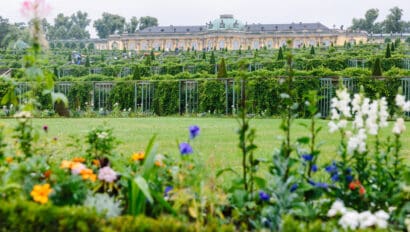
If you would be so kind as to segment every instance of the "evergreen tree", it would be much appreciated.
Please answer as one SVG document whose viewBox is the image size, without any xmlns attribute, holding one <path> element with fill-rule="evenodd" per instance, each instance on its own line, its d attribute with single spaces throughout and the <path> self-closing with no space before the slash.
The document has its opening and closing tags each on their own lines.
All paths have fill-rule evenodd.
<svg viewBox="0 0 410 232">
<path fill-rule="evenodd" d="M 283 60 L 284 56 L 283 55 L 282 47 L 280 47 L 278 53 L 277 61 L 278 60 Z"/>
<path fill-rule="evenodd" d="M 238 51 L 238 55 L 242 55 L 241 46 Z"/>
<path fill-rule="evenodd" d="M 303 48 L 304 51 L 306 48 L 305 44 L 304 43 L 302 48 Z"/>
<path fill-rule="evenodd" d="M 398 48 L 401 42 L 401 39 L 399 38 L 397 38 L 394 43 L 395 43 L 395 48 Z M 410 25 L 410 24 L 409 23 L 409 25 Z"/>
<path fill-rule="evenodd" d="M 202 53 L 202 59 L 205 60 L 206 60 L 206 52 L 204 50 Z"/>
<path fill-rule="evenodd" d="M 214 65 L 215 64 L 216 64 L 215 56 L 213 51 L 212 50 L 210 60 L 210 64 Z"/>
<path fill-rule="evenodd" d="M 393 52 L 395 51 L 395 44 L 393 43 L 391 43 L 391 50 L 390 48 L 391 52 Z"/>
<path fill-rule="evenodd" d="M 313 55 L 315 55 L 315 51 L 314 46 L 311 46 L 310 54 Z"/>
<path fill-rule="evenodd" d="M 103 53 L 101 53 L 101 61 L 104 62 L 105 61 L 105 57 Z"/>
<path fill-rule="evenodd" d="M 85 67 L 90 67 L 90 61 L 88 55 L 86 58 Z"/>
<path fill-rule="evenodd" d="M 54 73 L 54 75 L 57 79 L 59 76 L 57 67 L 54 67 L 53 71 Z"/>
<path fill-rule="evenodd" d="M 391 56 L 390 45 L 388 42 L 385 55 L 385 58 L 390 58 Z"/>
<path fill-rule="evenodd" d="M 220 63 L 218 67 L 218 71 L 217 76 L 219 78 L 225 78 L 227 77 L 227 73 L 226 68 L 225 60 L 226 59 L 222 58 Z"/>
<path fill-rule="evenodd" d="M 382 71 L 380 58 L 378 58 L 380 57 L 376 58 L 374 63 L 373 65 L 372 72 L 372 76 L 382 76 Z"/>
<path fill-rule="evenodd" d="M 150 66 L 151 66 L 151 55 L 147 55 L 145 58 L 145 65 Z"/>
<path fill-rule="evenodd" d="M 150 57 L 151 61 L 154 61 L 155 59 L 155 55 L 153 50 L 151 50 Z"/>
<path fill-rule="evenodd" d="M 137 64 L 134 68 L 132 79 L 135 80 L 141 80 L 141 73 L 138 65 Z"/>
</svg>

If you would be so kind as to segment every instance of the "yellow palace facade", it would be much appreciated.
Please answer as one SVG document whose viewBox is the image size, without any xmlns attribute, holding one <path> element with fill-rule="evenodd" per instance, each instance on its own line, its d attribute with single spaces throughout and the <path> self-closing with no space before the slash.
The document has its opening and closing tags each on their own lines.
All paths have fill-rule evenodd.
<svg viewBox="0 0 410 232">
<path fill-rule="evenodd" d="M 101 40 L 95 43 L 96 48 L 101 50 L 124 49 L 131 51 L 165 50 L 165 51 L 184 50 L 190 49 L 195 50 L 204 50 L 221 49 L 236 50 L 243 49 L 278 48 L 286 44 L 290 41 L 292 47 L 297 48 L 303 46 L 319 46 L 342 45 L 346 42 L 355 43 L 368 41 L 366 33 L 351 33 L 341 30 L 330 29 L 320 23 L 302 23 L 280 24 L 244 24 L 233 17 L 233 15 L 221 15 L 220 18 L 199 26 L 164 26 L 150 27 L 132 34 L 111 35 L 107 40 Z"/>
</svg>

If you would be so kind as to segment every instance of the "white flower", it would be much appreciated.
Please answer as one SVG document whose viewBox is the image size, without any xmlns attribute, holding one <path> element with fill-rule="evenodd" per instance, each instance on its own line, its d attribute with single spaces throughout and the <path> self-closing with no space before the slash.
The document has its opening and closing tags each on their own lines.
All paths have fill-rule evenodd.
<svg viewBox="0 0 410 232">
<path fill-rule="evenodd" d="M 343 202 L 339 200 L 336 200 L 332 205 L 330 210 L 328 211 L 327 215 L 328 217 L 332 217 L 340 213 L 342 215 L 348 211 L 346 209 Z"/>
<path fill-rule="evenodd" d="M 387 228 L 388 223 L 387 221 L 389 218 L 389 214 L 382 210 L 377 211 L 375 214 L 374 214 L 376 218 L 376 224 L 378 228 Z"/>
<path fill-rule="evenodd" d="M 375 225 L 377 220 L 376 216 L 375 216 L 369 211 L 364 211 L 359 214 L 359 218 L 360 228 L 365 228 L 370 227 Z"/>
<path fill-rule="evenodd" d="M 332 133 L 338 130 L 339 129 L 337 124 L 333 121 L 330 121 L 328 124 L 330 134 L 331 133 Z"/>
<path fill-rule="evenodd" d="M 367 150 L 366 147 L 366 141 L 367 137 L 365 129 L 360 129 L 356 135 L 352 135 L 349 139 L 348 141 L 348 145 L 347 149 L 349 154 L 353 154 L 354 151 L 358 151 L 359 153 L 363 153 Z"/>
<path fill-rule="evenodd" d="M 406 103 L 405 98 L 406 97 L 400 94 L 397 94 L 395 98 L 395 100 L 396 106 L 401 107 L 399 108 L 403 109 Z"/>
<path fill-rule="evenodd" d="M 31 118 L 32 116 L 31 112 L 27 111 L 21 111 L 17 113 L 13 116 L 16 118 Z"/>
<path fill-rule="evenodd" d="M 108 137 L 108 133 L 106 132 L 100 132 L 102 133 L 97 133 L 97 137 L 100 139 L 104 139 Z"/>
<path fill-rule="evenodd" d="M 81 171 L 87 168 L 86 167 L 83 163 L 75 163 L 72 168 L 71 171 L 71 172 L 73 175 L 77 175 L 80 174 Z"/>
<path fill-rule="evenodd" d="M 406 129 L 405 125 L 404 120 L 403 118 L 397 118 L 397 119 L 393 127 L 392 132 L 395 134 L 399 135 L 405 131 Z"/>
<path fill-rule="evenodd" d="M 347 124 L 347 120 L 340 120 L 338 124 L 338 127 L 341 128 L 346 128 Z"/>
<path fill-rule="evenodd" d="M 359 226 L 359 215 L 356 211 L 352 210 L 354 211 L 347 211 L 340 219 L 338 223 L 345 229 L 349 229 L 354 230 Z"/>
<path fill-rule="evenodd" d="M 106 182 L 111 183 L 117 179 L 117 174 L 114 170 L 107 166 L 100 169 L 98 175 L 98 179 Z"/>
</svg>

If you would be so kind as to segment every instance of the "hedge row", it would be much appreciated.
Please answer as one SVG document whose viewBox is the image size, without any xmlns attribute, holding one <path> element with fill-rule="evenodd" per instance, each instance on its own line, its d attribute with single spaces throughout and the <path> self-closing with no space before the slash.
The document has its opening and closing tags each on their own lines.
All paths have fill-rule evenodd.
<svg viewBox="0 0 410 232">
<path fill-rule="evenodd" d="M 113 82 L 113 87 L 109 90 L 96 88 L 93 82 L 73 82 L 67 93 L 70 111 L 85 110 L 89 104 L 94 105 L 94 110 L 101 108 L 105 110 L 112 110 L 115 103 L 119 103 L 119 110 L 130 109 L 154 113 L 159 116 L 192 113 L 231 114 L 240 107 L 241 91 L 240 80 L 235 80 L 235 86 L 226 79 L 205 79 L 196 81 L 197 85 L 187 86 L 187 82 L 174 80 L 166 81 L 151 81 L 149 87 L 136 84 L 141 82 Z M 280 94 L 284 92 L 281 78 L 248 77 L 245 86 L 248 113 L 252 114 L 268 116 L 280 114 Z M 365 94 L 369 97 L 386 96 L 389 104 L 393 105 L 395 96 L 401 84 L 401 78 L 387 78 L 383 79 L 367 78 L 351 78 L 353 85 L 352 92 L 358 92 L 360 85 L 364 87 Z M 299 105 L 299 117 L 309 117 L 304 107 L 305 97 L 309 90 L 317 90 L 320 94 L 325 86 L 321 86 L 321 78 L 306 77 L 304 78 L 295 78 L 293 86 L 295 90 L 295 100 Z M 329 100 L 338 86 L 337 79 L 330 90 L 330 95 L 322 96 Z M 41 100 L 46 110 L 52 107 L 43 96 Z M 4 96 L 6 86 L 0 86 L 0 97 Z M 94 102 L 91 101 L 93 95 Z"/>
</svg>

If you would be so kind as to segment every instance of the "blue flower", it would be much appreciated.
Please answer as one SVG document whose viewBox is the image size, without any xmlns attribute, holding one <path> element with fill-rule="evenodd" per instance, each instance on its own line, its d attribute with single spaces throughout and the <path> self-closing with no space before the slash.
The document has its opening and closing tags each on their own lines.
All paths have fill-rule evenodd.
<svg viewBox="0 0 410 232">
<path fill-rule="evenodd" d="M 314 181 L 309 179 L 308 182 L 310 185 L 315 186 L 316 184 Z"/>
<path fill-rule="evenodd" d="M 184 143 L 180 143 L 179 147 L 181 155 L 187 155 L 193 153 L 193 150 L 189 143 L 182 142 Z"/>
<path fill-rule="evenodd" d="M 311 171 L 316 172 L 318 171 L 318 168 L 316 164 L 314 164 L 313 166 L 312 164 Z"/>
<path fill-rule="evenodd" d="M 328 188 L 328 184 L 327 183 L 317 182 L 315 185 L 315 187 L 320 188 L 327 189 Z"/>
<path fill-rule="evenodd" d="M 313 155 L 307 154 L 303 154 L 302 157 L 305 162 L 309 162 L 313 160 Z"/>
<path fill-rule="evenodd" d="M 347 175 L 346 177 L 346 181 L 349 183 L 353 181 L 353 176 L 351 175 Z"/>
<path fill-rule="evenodd" d="M 165 188 L 164 195 L 167 196 L 168 196 L 168 193 L 173 190 L 173 187 L 172 186 L 168 186 Z"/>
<path fill-rule="evenodd" d="M 336 172 L 333 176 L 332 174 L 331 180 L 334 182 L 338 181 L 339 180 L 339 176 Z"/>
<path fill-rule="evenodd" d="M 332 164 L 327 166 L 328 167 L 325 167 L 326 172 L 330 173 L 328 174 L 333 174 L 337 172 L 337 167 L 335 163 L 333 162 Z"/>
<path fill-rule="evenodd" d="M 314 181 L 309 179 L 308 182 L 308 183 L 314 187 L 326 189 L 328 188 L 328 184 L 327 183 L 319 182 L 314 182 Z"/>
<path fill-rule="evenodd" d="M 351 168 L 347 168 L 346 171 L 347 174 L 351 174 L 352 170 Z"/>
<path fill-rule="evenodd" d="M 263 191 L 259 191 L 259 196 L 260 200 L 264 201 L 268 201 L 270 199 L 270 195 Z"/>
<path fill-rule="evenodd" d="M 298 184 L 296 183 L 294 184 L 290 187 L 290 192 L 295 192 L 297 190 L 298 186 Z"/>
<path fill-rule="evenodd" d="M 200 131 L 200 129 L 197 125 L 193 125 L 189 127 L 190 137 L 190 139 L 194 139 L 195 137 L 199 135 Z"/>
</svg>

